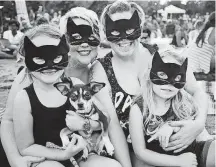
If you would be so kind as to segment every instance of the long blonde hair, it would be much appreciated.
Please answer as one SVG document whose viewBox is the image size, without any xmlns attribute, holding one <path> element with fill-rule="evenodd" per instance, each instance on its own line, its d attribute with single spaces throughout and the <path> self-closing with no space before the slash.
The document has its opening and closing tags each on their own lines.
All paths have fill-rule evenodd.
<svg viewBox="0 0 216 167">
<path fill-rule="evenodd" d="M 171 100 L 171 104 L 172 110 L 176 116 L 179 120 L 183 120 L 194 119 L 196 115 L 197 111 L 197 106 L 194 101 L 191 95 L 184 90 L 185 89 L 180 89 L 176 95 L 170 99 L 167 100 Z M 151 119 L 154 117 L 153 111 L 155 111 L 155 94 L 153 90 L 153 84 L 150 79 L 150 74 L 151 66 L 146 73 L 145 73 L 142 81 L 141 84 L 143 99 L 144 100 L 143 104 L 144 127 L 146 127 Z M 184 59 L 174 52 L 168 51 L 166 51 L 162 53 L 161 54 L 162 59 L 166 57 L 170 57 L 178 62 L 178 64 L 182 64 L 184 61 Z"/>
</svg>

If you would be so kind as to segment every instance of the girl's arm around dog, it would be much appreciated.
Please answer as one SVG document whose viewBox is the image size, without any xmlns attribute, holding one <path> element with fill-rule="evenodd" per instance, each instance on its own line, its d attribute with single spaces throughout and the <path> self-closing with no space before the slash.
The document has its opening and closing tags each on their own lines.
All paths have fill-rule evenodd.
<svg viewBox="0 0 216 167">
<path fill-rule="evenodd" d="M 28 96 L 24 90 L 21 90 L 17 95 L 14 102 L 13 119 L 14 123 L 15 137 L 20 154 L 24 156 L 33 156 L 44 157 L 47 159 L 55 160 L 60 161 L 68 159 L 75 155 L 85 147 L 85 144 L 82 138 L 75 137 L 70 143 L 66 149 L 67 150 L 61 150 L 49 148 L 44 147 L 46 146 L 39 145 L 34 143 L 33 128 L 33 118 L 31 112 L 31 108 Z"/>
<path fill-rule="evenodd" d="M 141 112 L 138 106 L 136 104 L 131 107 L 129 122 L 130 133 L 133 147 L 136 156 L 142 161 L 150 165 L 157 166 L 179 166 L 183 167 L 184 166 L 193 166 L 193 163 L 196 163 L 196 156 L 192 154 L 188 155 L 191 153 L 182 154 L 179 156 L 175 156 L 157 153 L 146 148 L 146 145 L 144 137 L 143 124 L 143 117 Z M 186 158 L 188 157 L 186 156 L 190 157 L 192 158 Z"/>
</svg>

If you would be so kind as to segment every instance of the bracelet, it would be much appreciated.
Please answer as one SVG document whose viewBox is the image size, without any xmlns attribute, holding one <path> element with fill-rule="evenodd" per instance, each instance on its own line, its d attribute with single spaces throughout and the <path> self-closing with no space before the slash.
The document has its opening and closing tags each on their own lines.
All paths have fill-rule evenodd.
<svg viewBox="0 0 216 167">
<path fill-rule="evenodd" d="M 83 129 L 88 132 L 91 131 L 91 127 L 90 120 L 86 118 L 85 118 L 83 126 Z"/>
</svg>

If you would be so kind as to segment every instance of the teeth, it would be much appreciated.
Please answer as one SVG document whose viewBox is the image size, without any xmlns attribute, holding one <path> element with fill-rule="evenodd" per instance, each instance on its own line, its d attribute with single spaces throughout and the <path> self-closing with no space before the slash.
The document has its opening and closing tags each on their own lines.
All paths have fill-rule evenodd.
<svg viewBox="0 0 216 167">
<path fill-rule="evenodd" d="M 122 47 L 126 47 L 131 45 L 131 43 L 120 43 L 119 46 Z"/>
<path fill-rule="evenodd" d="M 90 51 L 80 51 L 78 52 L 82 55 L 89 55 Z"/>
</svg>

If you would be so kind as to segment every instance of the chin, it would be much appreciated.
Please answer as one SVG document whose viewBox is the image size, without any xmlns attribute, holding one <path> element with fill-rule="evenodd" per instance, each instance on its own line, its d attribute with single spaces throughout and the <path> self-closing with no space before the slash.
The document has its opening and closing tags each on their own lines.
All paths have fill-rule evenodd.
<svg viewBox="0 0 216 167">
<path fill-rule="evenodd" d="M 33 75 L 42 82 L 46 83 L 47 84 L 52 84 L 56 82 L 62 75 L 64 71 L 65 70 L 61 70 L 57 71 L 55 73 L 51 74 L 45 74 L 41 72 L 37 72 L 37 74 Z"/>
</svg>

